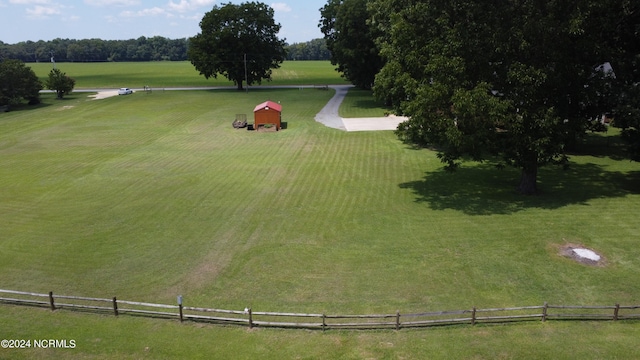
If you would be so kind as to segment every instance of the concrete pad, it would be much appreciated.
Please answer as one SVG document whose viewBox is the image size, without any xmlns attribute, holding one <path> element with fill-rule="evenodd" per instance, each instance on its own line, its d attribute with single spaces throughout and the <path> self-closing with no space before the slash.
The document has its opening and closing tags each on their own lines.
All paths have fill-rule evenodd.
<svg viewBox="0 0 640 360">
<path fill-rule="evenodd" d="M 104 91 L 100 91 L 98 92 L 94 95 L 90 95 L 87 97 L 91 97 L 94 100 L 104 99 L 109 97 L 118 96 L 118 90 L 108 90 Z"/>
<path fill-rule="evenodd" d="M 368 131 L 391 130 L 396 130 L 399 124 L 407 120 L 407 117 L 393 116 L 386 117 L 366 118 L 342 118 L 342 121 L 347 131 Z"/>
</svg>

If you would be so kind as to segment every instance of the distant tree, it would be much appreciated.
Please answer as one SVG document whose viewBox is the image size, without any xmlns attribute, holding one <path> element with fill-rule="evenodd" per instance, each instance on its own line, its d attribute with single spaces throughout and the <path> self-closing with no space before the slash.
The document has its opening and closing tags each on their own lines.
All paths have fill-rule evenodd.
<svg viewBox="0 0 640 360">
<path fill-rule="evenodd" d="M 331 60 L 331 54 L 327 47 L 326 41 L 323 37 L 318 39 L 314 39 L 310 41 L 302 43 L 296 43 L 286 46 L 287 60 Z"/>
<path fill-rule="evenodd" d="M 77 43 L 72 43 L 67 46 L 66 59 L 70 61 L 85 61 L 86 59 L 86 55 L 85 57 L 86 50 L 81 44 Z"/>
<path fill-rule="evenodd" d="M 370 14 L 367 9 L 368 0 L 328 0 L 327 4 L 320 9 L 321 17 L 319 26 L 327 42 L 327 46 L 331 53 L 331 61 L 333 65 L 338 65 L 337 69 L 345 78 L 358 87 L 365 89 L 370 89 L 374 82 L 375 77 L 382 67 L 383 61 L 376 43 L 375 28 L 369 25 Z"/>
<path fill-rule="evenodd" d="M 244 81 L 248 84 L 259 83 L 264 79 L 271 80 L 272 69 L 279 68 L 285 58 L 284 41 L 277 38 L 281 25 L 274 22 L 274 10 L 268 5 L 258 2 L 247 2 L 239 5 L 228 3 L 221 6 L 214 6 L 212 10 L 206 13 L 200 23 L 201 32 L 189 40 L 188 58 L 194 66 L 205 78 L 216 77 L 221 74 L 236 84 L 239 90 L 243 89 Z"/>
<path fill-rule="evenodd" d="M 0 105 L 17 105 L 24 99 L 30 104 L 36 104 L 40 102 L 39 96 L 39 92 L 42 88 L 42 85 L 35 73 L 31 68 L 26 66 L 21 60 L 4 59 L 0 64 Z"/>
<path fill-rule="evenodd" d="M 75 80 L 68 76 L 59 69 L 55 68 L 49 72 L 48 78 L 45 82 L 45 85 L 48 89 L 56 91 L 57 97 L 58 99 L 62 99 L 65 95 L 71 93 L 75 85 Z"/>
</svg>

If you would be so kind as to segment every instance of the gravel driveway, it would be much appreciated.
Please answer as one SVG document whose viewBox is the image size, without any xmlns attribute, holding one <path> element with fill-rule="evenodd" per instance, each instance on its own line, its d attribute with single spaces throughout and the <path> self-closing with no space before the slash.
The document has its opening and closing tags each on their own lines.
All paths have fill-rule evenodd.
<svg viewBox="0 0 640 360">
<path fill-rule="evenodd" d="M 339 108 L 349 89 L 353 87 L 352 85 L 334 85 L 329 87 L 335 90 L 335 94 L 320 112 L 315 116 L 315 120 L 329 127 L 346 131 L 365 131 L 388 130 L 395 130 L 400 122 L 407 121 L 406 117 L 393 116 L 369 118 L 343 118 L 339 116 Z"/>
</svg>

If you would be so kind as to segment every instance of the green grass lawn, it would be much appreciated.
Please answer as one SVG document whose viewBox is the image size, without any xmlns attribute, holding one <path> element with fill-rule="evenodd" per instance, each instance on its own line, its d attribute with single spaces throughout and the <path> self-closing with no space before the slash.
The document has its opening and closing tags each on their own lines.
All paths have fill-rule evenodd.
<svg viewBox="0 0 640 360">
<path fill-rule="evenodd" d="M 344 118 L 373 117 L 382 117 L 392 112 L 392 109 L 377 101 L 373 96 L 372 91 L 355 88 L 351 88 L 348 92 L 339 110 L 339 115 Z"/>
<path fill-rule="evenodd" d="M 56 67 L 76 80 L 75 88 L 118 88 L 122 87 L 141 88 L 148 86 L 155 88 L 198 86 L 204 87 L 219 86 L 235 86 L 223 76 L 207 79 L 198 72 L 189 61 L 174 62 L 164 61 L 162 62 L 118 62 L 96 63 L 57 63 Z M 345 80 L 334 70 L 335 66 L 331 65 L 329 61 L 287 61 L 282 64 L 281 68 L 273 70 L 272 81 L 263 81 L 261 85 L 302 85 L 325 84 L 346 84 Z M 53 67 L 51 63 L 30 63 L 26 65 L 31 67 L 39 78 L 44 81 Z"/>
<path fill-rule="evenodd" d="M 156 91 L 93 101 L 78 93 L 58 102 L 46 94 L 42 106 L 0 114 L 0 285 L 7 289 L 174 304 L 177 294 L 184 295 L 185 305 L 239 310 L 357 314 L 434 311 L 543 304 L 600 305 L 640 304 L 640 260 L 638 211 L 640 207 L 640 164 L 607 154 L 606 138 L 598 137 L 599 149 L 573 157 L 571 169 L 565 172 L 550 168 L 540 171 L 541 196 L 523 197 L 513 191 L 520 173 L 513 169 L 497 170 L 486 164 L 465 164 L 457 174 L 445 173 L 434 152 L 414 149 L 399 142 L 392 131 L 349 133 L 327 128 L 312 119 L 334 93 L 310 89 L 254 90 L 244 94 L 233 91 Z M 395 331 L 331 332 L 234 328 L 123 316 L 114 317 L 0 305 L 1 338 L 47 337 L 76 338 L 80 345 L 75 350 L 0 350 L 0 357 L 145 358 L 198 357 L 279 358 L 461 358 L 632 358 L 639 343 L 640 323 L 555 322 Z M 235 114 L 251 114 L 254 105 L 268 99 L 281 102 L 286 130 L 274 134 L 232 129 Z M 558 255 L 559 245 L 578 243 L 600 252 L 607 259 L 603 267 L 588 267 Z"/>
</svg>

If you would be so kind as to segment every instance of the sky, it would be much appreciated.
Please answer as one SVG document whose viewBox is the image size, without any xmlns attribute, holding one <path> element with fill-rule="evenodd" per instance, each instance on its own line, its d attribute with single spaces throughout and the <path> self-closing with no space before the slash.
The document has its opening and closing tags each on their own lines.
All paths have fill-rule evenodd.
<svg viewBox="0 0 640 360">
<path fill-rule="evenodd" d="M 0 0 L 0 41 L 10 44 L 26 41 L 51 40 L 56 38 L 71 39 L 82 39 L 99 38 L 105 40 L 122 40 L 158 36 L 173 39 L 192 37 L 200 32 L 199 23 L 205 13 L 213 8 L 229 2 L 237 4 L 250 0 L 160 0 L 156 1 L 144 0 Z M 318 27 L 320 16 L 319 9 L 326 4 L 328 0 L 259 0 L 273 7 L 275 21 L 282 26 L 278 36 L 291 44 L 323 37 Z"/>
</svg>

